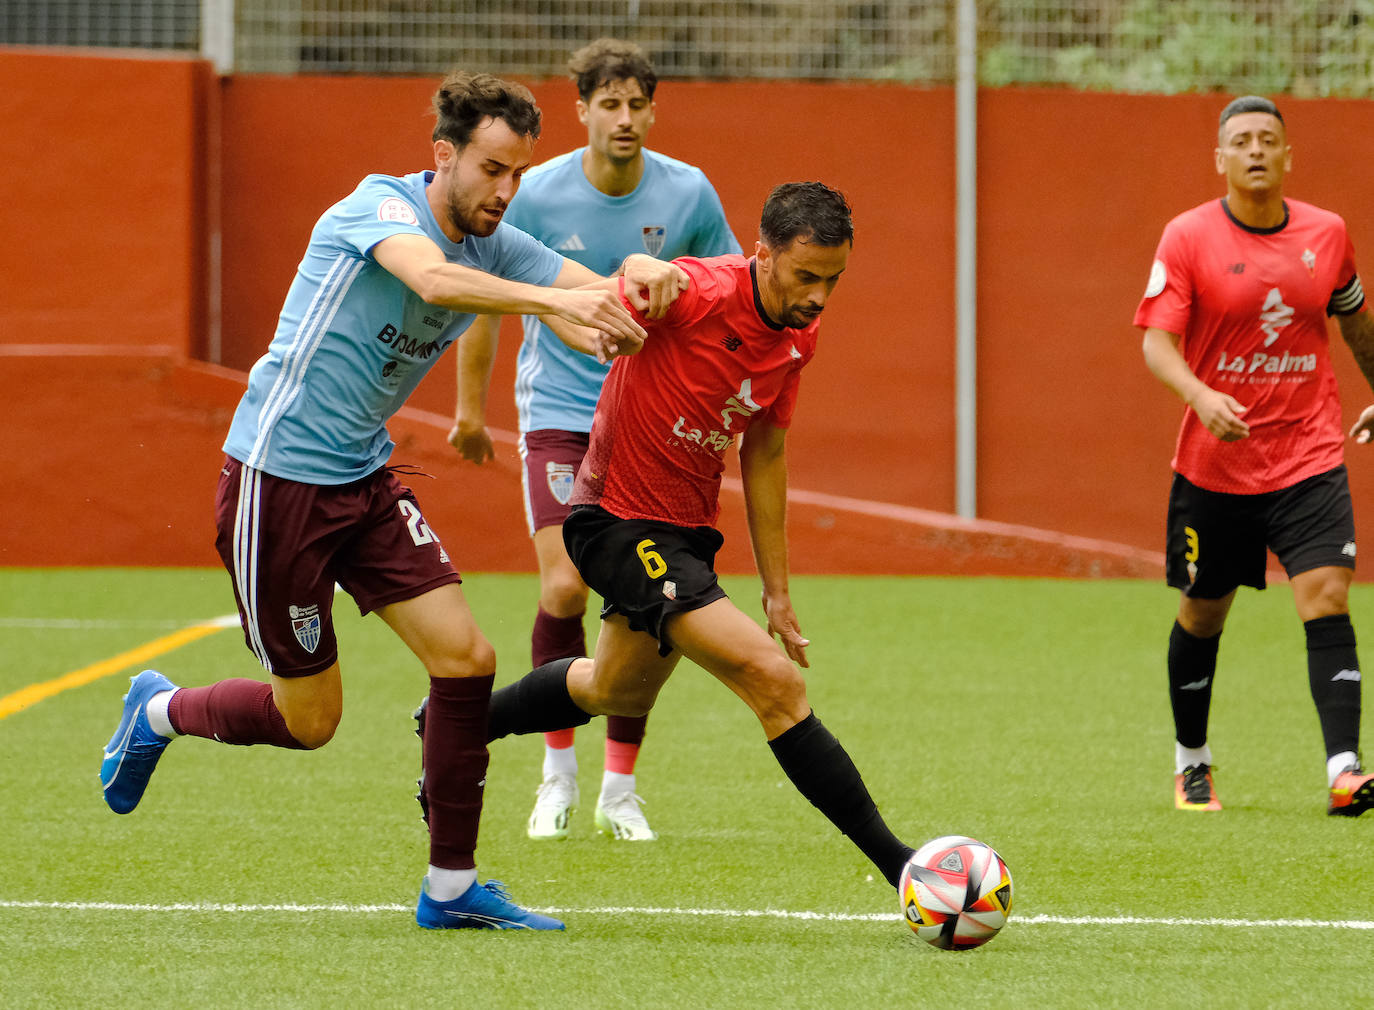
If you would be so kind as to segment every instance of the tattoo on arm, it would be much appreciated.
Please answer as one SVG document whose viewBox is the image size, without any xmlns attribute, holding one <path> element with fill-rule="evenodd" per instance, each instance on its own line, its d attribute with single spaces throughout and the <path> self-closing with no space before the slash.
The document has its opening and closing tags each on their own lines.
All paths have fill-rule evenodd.
<svg viewBox="0 0 1374 1010">
<path fill-rule="evenodd" d="M 1372 390 L 1374 390 L 1374 315 L 1365 307 L 1356 313 L 1337 317 L 1342 336 L 1350 348 L 1355 359 Z"/>
</svg>

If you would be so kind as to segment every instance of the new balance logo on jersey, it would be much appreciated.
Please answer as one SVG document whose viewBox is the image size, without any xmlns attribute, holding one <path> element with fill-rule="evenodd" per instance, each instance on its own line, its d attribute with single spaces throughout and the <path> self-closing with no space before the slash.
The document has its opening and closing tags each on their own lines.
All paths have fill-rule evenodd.
<svg viewBox="0 0 1374 1010">
<path fill-rule="evenodd" d="M 1362 679 L 1360 670 L 1342 669 L 1330 679 L 1332 682 L 1341 681 L 1347 681 L 1359 683 Z"/>
<path fill-rule="evenodd" d="M 1246 265 L 1242 262 L 1239 262 L 1230 265 L 1228 271 L 1233 274 L 1243 274 Z"/>
<path fill-rule="evenodd" d="M 1211 677 L 1205 677 L 1196 681 L 1183 684 L 1179 686 L 1179 691 L 1200 691 L 1206 689 L 1210 683 Z"/>
<path fill-rule="evenodd" d="M 741 347 L 743 343 L 742 339 L 732 334 L 721 339 L 720 344 L 725 347 L 728 351 L 735 352 Z"/>
<path fill-rule="evenodd" d="M 560 244 L 557 248 L 563 251 L 585 251 L 586 247 L 580 236 L 575 233 Z"/>
<path fill-rule="evenodd" d="M 1277 340 L 1280 330 L 1291 324 L 1294 314 L 1294 309 L 1284 303 L 1279 289 L 1275 287 L 1268 292 L 1260 314 L 1261 328 L 1266 335 L 1264 346 L 1269 347 Z"/>
</svg>

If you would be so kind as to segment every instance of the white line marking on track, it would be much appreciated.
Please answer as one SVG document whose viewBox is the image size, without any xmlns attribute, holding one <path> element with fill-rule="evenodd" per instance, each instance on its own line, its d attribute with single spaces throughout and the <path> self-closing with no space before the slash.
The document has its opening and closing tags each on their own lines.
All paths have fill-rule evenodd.
<svg viewBox="0 0 1374 1010">
<path fill-rule="evenodd" d="M 293 903 L 263 904 L 195 902 L 191 903 L 134 903 L 79 901 L 34 901 L 0 900 L 0 909 L 30 910 L 226 914 L 279 913 L 391 914 L 414 911 L 410 904 Z M 1200 927 L 1251 928 L 1309 928 L 1374 930 L 1374 920 L 1259 919 L 1207 917 L 1067 916 L 1044 914 L 1021 916 L 1013 914 L 1010 925 L 1022 926 L 1055 925 Z M 536 911 L 563 914 L 672 916 L 723 918 L 769 918 L 806 921 L 859 922 L 892 922 L 902 919 L 898 913 L 851 913 L 783 910 L 634 906 L 540 908 Z"/>
</svg>

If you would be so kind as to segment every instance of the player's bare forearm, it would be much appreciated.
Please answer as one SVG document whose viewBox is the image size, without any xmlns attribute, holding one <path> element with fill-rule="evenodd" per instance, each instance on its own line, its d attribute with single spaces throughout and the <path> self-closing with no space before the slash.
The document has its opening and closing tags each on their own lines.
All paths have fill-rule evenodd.
<svg viewBox="0 0 1374 1010">
<path fill-rule="evenodd" d="M 623 335 L 614 337 L 596 328 L 577 325 L 557 315 L 547 314 L 538 317 L 563 343 L 573 350 L 594 357 L 604 365 L 615 357 L 637 353 L 643 346 L 643 340 Z"/>
<path fill-rule="evenodd" d="M 1367 306 L 1352 314 L 1337 316 L 1338 325 L 1345 341 L 1349 347 L 1368 384 L 1374 391 L 1374 316 Z"/>
<path fill-rule="evenodd" d="M 376 262 L 403 282 L 425 302 L 461 312 L 482 313 L 530 314 L 553 310 L 558 293 L 534 285 L 509 280 L 472 268 L 448 262 L 443 253 L 432 240 L 418 235 L 399 234 L 390 236 L 373 247 L 372 254 Z"/>
<path fill-rule="evenodd" d="M 486 411 L 490 382 L 502 316 L 479 315 L 459 338 L 455 356 L 457 388 L 454 424 L 449 434 L 449 441 L 464 459 L 479 464 L 494 456 L 494 448 L 486 428 Z"/>
<path fill-rule="evenodd" d="M 543 287 L 506 279 L 448 262 L 436 243 L 422 236 L 402 234 L 389 236 L 373 247 L 372 254 L 379 264 L 403 282 L 425 302 L 461 312 L 532 315 L 555 313 L 573 322 L 603 330 L 616 339 L 643 340 L 644 332 L 614 292 L 567 287 L 599 276 L 566 258 L 553 287 Z"/>
<path fill-rule="evenodd" d="M 745 497 L 747 520 L 754 554 L 765 596 L 786 595 L 789 591 L 786 528 L 786 500 L 787 478 L 784 444 L 785 430 L 757 422 L 745 434 L 740 447 L 741 474 Z"/>
<path fill-rule="evenodd" d="M 1178 347 L 1179 339 L 1177 335 L 1157 328 L 1150 328 L 1145 331 L 1142 343 L 1142 350 L 1146 364 L 1153 375 L 1185 403 L 1190 405 L 1204 385 L 1187 364 Z"/>
<path fill-rule="evenodd" d="M 1158 328 L 1148 328 L 1144 335 L 1142 349 L 1147 366 L 1154 375 L 1184 401 L 1210 433 L 1222 441 L 1235 441 L 1248 437 L 1249 427 L 1241 418 L 1247 408 L 1228 394 L 1212 388 L 1198 378 L 1179 349 L 1180 336 Z"/>
</svg>

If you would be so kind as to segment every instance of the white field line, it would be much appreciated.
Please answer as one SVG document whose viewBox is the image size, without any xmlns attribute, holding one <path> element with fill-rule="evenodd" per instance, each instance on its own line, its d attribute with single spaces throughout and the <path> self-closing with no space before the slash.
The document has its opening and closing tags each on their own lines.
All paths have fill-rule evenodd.
<svg viewBox="0 0 1374 1010">
<path fill-rule="evenodd" d="M 189 624 L 184 620 L 161 619 L 81 618 L 0 617 L 0 629 L 31 630 L 75 631 L 94 630 L 173 630 L 185 627 Z M 237 615 L 228 615 L 190 624 L 214 623 L 229 626 L 221 622 L 238 623 Z"/>
<path fill-rule="evenodd" d="M 267 913 L 368 915 L 413 912 L 413 904 L 294 903 L 260 904 L 196 902 L 192 903 L 132 903 L 76 901 L 32 901 L 0 900 L 0 910 L 182 913 L 203 914 L 262 914 Z M 1325 929 L 1374 930 L 1374 920 L 1256 919 L 1209 917 L 1069 916 L 1042 914 L 1019 916 L 1012 914 L 1011 925 L 1212 927 L 1262 929 L 1320 928 Z M 622 916 L 687 917 L 737 919 L 774 919 L 831 922 L 894 922 L 902 919 L 898 913 L 853 913 L 783 910 L 637 906 L 605 906 L 597 907 L 537 908 L 544 913 Z"/>
</svg>

